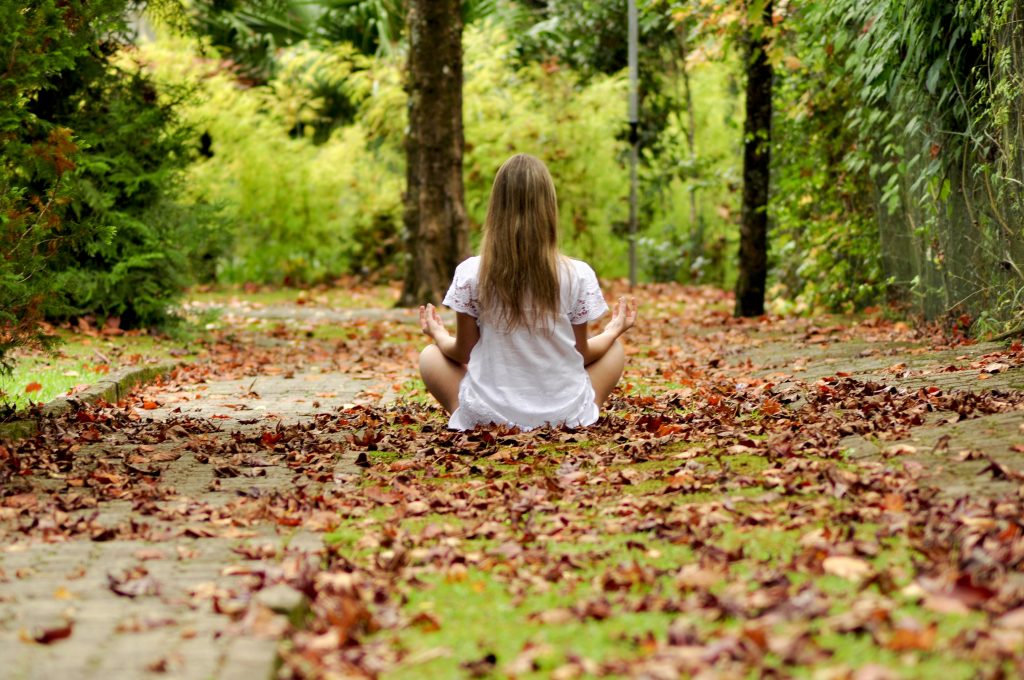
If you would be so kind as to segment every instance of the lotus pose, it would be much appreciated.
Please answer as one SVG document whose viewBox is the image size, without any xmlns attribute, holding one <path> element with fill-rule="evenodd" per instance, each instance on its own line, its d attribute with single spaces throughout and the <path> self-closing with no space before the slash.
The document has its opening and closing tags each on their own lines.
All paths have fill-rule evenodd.
<svg viewBox="0 0 1024 680">
<path fill-rule="evenodd" d="M 420 371 L 426 387 L 450 415 L 449 428 L 463 430 L 494 422 L 527 430 L 546 425 L 576 427 L 588 426 L 599 418 L 599 410 L 622 375 L 625 356 L 618 337 L 634 325 L 637 313 L 634 299 L 621 298 L 602 333 L 588 338 L 588 323 L 601 317 L 608 309 L 593 269 L 586 263 L 560 255 L 557 243 L 558 208 L 555 188 L 547 167 L 535 157 L 519 153 L 500 167 L 492 188 L 479 256 L 470 257 L 459 265 L 443 302 L 457 313 L 456 335 L 449 334 L 433 304 L 420 307 L 421 330 L 435 341 L 420 354 Z"/>
</svg>

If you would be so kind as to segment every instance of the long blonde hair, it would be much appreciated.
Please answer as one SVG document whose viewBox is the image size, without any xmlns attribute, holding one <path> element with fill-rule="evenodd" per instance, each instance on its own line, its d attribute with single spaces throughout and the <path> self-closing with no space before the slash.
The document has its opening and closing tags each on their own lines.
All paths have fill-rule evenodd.
<svg viewBox="0 0 1024 680">
<path fill-rule="evenodd" d="M 493 184 L 483 231 L 479 277 L 479 298 L 482 310 L 494 314 L 494 319 L 509 330 L 522 326 L 533 329 L 543 327 L 542 320 L 554 318 L 560 311 L 559 271 L 561 259 L 557 243 L 558 208 L 555 187 L 548 169 L 541 160 L 526 154 L 518 154 L 508 159 L 499 169 Z"/>
</svg>

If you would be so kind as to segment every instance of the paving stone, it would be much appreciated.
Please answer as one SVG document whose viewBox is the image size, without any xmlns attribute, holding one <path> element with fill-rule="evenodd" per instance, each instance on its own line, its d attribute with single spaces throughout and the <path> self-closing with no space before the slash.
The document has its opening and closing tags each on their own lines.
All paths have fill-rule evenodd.
<svg viewBox="0 0 1024 680">
<path fill-rule="evenodd" d="M 1021 483 L 1006 479 L 1000 479 L 984 471 L 991 463 L 985 458 L 972 458 L 967 452 L 982 453 L 1014 470 L 1024 470 L 1024 453 L 1013 450 L 1014 446 L 1024 443 L 1024 412 L 1015 411 L 984 416 L 950 424 L 930 425 L 914 428 L 909 436 L 903 439 L 881 441 L 860 436 L 847 437 L 840 442 L 840 447 L 847 450 L 853 459 L 887 459 L 893 464 L 916 463 L 921 465 L 926 483 L 936 488 L 941 496 L 953 498 L 965 495 L 997 495 L 1017 492 L 1021 488 Z"/>
<path fill-rule="evenodd" d="M 261 604 L 274 612 L 291 617 L 301 612 L 307 603 L 307 598 L 303 593 L 285 584 L 279 584 L 260 590 L 256 597 Z"/>
<path fill-rule="evenodd" d="M 775 391 L 795 398 L 787 405 L 797 409 L 803 402 L 802 392 L 808 384 L 841 372 L 856 380 L 885 384 L 908 390 L 936 387 L 946 392 L 957 391 L 987 392 L 1024 390 L 1024 366 L 991 374 L 972 364 L 984 363 L 983 356 L 1005 347 L 1004 343 L 979 343 L 941 351 L 927 351 L 923 346 L 886 342 L 829 342 L 810 344 L 795 336 L 766 339 L 752 347 L 740 347 L 722 352 L 724 359 L 737 365 L 748 361 L 759 368 L 752 373 L 760 378 L 780 376 Z M 961 452 L 968 450 L 982 451 L 1014 470 L 1024 470 L 1024 454 L 1013 450 L 1012 446 L 1024 444 L 1024 411 L 1013 411 L 948 423 L 951 413 L 933 413 L 925 425 L 914 428 L 905 439 L 881 441 L 863 436 L 845 437 L 839 444 L 853 459 L 875 459 L 894 465 L 918 465 L 921 484 L 934 488 L 939 495 L 952 498 L 966 494 L 991 496 L 1017 492 L 1020 485 L 1012 480 L 996 479 L 990 473 L 980 474 L 989 464 L 986 459 L 961 460 Z"/>
</svg>

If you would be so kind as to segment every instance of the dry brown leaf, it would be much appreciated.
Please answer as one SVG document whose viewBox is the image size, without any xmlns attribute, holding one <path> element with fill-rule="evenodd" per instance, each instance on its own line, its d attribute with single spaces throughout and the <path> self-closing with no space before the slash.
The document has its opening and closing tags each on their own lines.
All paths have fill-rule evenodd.
<svg viewBox="0 0 1024 680">
<path fill-rule="evenodd" d="M 841 577 L 847 580 L 859 582 L 869 577 L 873 573 L 873 569 L 868 562 L 860 558 L 840 555 L 841 556 L 830 556 L 825 558 L 822 563 L 822 567 L 825 573 Z"/>
</svg>

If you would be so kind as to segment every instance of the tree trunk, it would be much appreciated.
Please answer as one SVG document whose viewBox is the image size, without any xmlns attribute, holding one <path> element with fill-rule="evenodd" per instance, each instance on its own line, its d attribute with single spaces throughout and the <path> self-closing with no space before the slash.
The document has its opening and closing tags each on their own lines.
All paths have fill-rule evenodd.
<svg viewBox="0 0 1024 680">
<path fill-rule="evenodd" d="M 679 60 L 685 105 L 687 110 L 687 126 L 686 135 L 691 165 L 692 170 L 697 167 L 696 138 L 697 129 L 691 83 L 686 64 L 687 58 L 689 52 L 686 33 L 681 30 L 677 33 L 680 56 Z M 691 238 L 689 258 L 690 268 L 689 273 L 692 277 L 694 263 L 704 255 L 704 226 L 703 221 L 698 212 L 697 193 L 697 183 L 693 177 L 688 190 Z M 681 29 L 686 27 L 682 24 Z"/>
<path fill-rule="evenodd" d="M 735 316 L 758 316 L 764 313 L 764 302 L 767 271 L 767 211 L 769 184 L 773 70 L 768 61 L 765 49 L 766 41 L 756 27 L 751 29 L 747 41 L 747 54 L 746 117 L 744 127 L 744 162 L 740 241 Z M 764 26 L 770 26 L 772 19 L 772 1 L 767 1 L 764 10 Z"/>
<path fill-rule="evenodd" d="M 462 21 L 460 0 L 410 0 L 408 17 L 409 45 L 408 67 L 409 127 L 405 144 L 407 163 L 407 186 L 404 198 L 404 220 L 407 236 L 407 269 L 399 306 L 416 306 L 427 302 L 440 303 L 457 265 L 467 254 L 467 233 L 462 174 L 463 138 L 462 105 Z"/>
</svg>

